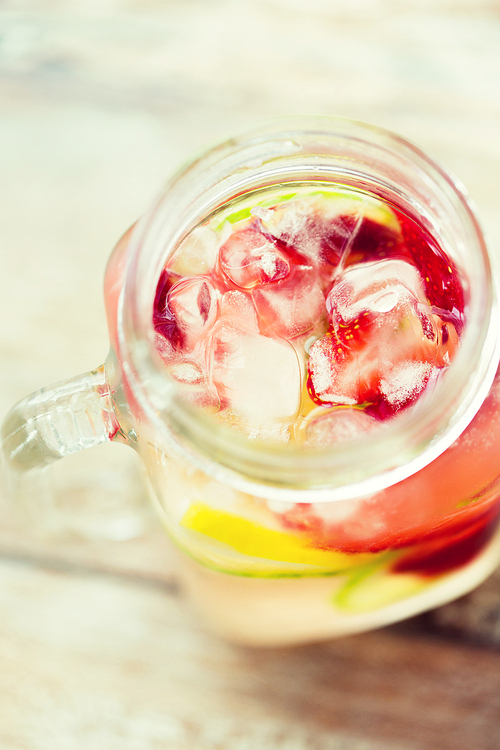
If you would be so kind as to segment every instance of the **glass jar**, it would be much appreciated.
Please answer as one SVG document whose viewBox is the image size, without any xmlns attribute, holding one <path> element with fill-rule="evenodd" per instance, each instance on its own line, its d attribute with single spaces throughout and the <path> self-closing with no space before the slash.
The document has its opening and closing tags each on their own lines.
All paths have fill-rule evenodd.
<svg viewBox="0 0 500 750">
<path fill-rule="evenodd" d="M 456 598 L 481 582 L 500 561 L 500 442 L 497 301 L 485 242 L 464 190 L 453 177 L 405 140 L 370 125 L 332 118 L 277 120 L 218 144 L 199 154 L 173 177 L 149 212 L 120 240 L 109 261 L 104 284 L 111 348 L 105 365 L 91 373 L 34 394 L 16 406 L 3 425 L 3 450 L 12 469 L 25 472 L 93 444 L 113 440 L 132 446 L 142 458 L 154 491 L 154 502 L 166 530 L 180 552 L 184 582 L 194 604 L 217 631 L 230 639 L 251 644 L 287 644 L 347 634 L 388 624 Z M 159 356 L 153 323 L 153 307 L 158 280 L 167 260 L 203 222 L 236 200 L 273 188 L 289 193 L 299 187 L 352 189 L 370 194 L 412 216 L 434 237 L 459 270 L 466 296 L 465 325 L 457 352 L 443 379 L 411 408 L 385 423 L 383 429 L 344 443 L 312 448 L 254 441 L 191 404 Z"/>
</svg>

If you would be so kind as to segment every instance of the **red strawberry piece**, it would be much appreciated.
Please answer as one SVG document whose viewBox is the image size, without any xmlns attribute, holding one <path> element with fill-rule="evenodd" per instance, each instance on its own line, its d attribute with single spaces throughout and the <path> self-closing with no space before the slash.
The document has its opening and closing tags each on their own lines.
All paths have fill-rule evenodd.
<svg viewBox="0 0 500 750">
<path fill-rule="evenodd" d="M 373 324 L 376 317 L 373 312 L 366 310 L 347 323 L 340 322 L 333 332 L 333 334 L 341 346 L 348 350 L 354 351 L 359 350 L 365 345 L 373 328 Z"/>
<path fill-rule="evenodd" d="M 170 290 L 175 283 L 179 281 L 179 275 L 171 272 L 167 269 L 163 269 L 158 282 L 155 297 L 153 311 L 153 322 L 155 331 L 166 339 L 174 349 L 183 347 L 183 334 L 174 315 L 167 305 L 167 298 Z"/>
<path fill-rule="evenodd" d="M 450 528 L 445 536 L 441 536 L 418 543 L 405 554 L 397 559 L 391 570 L 396 573 L 414 573 L 430 577 L 443 574 L 464 566 L 472 560 L 485 546 L 491 539 L 498 527 L 499 513 L 498 508 L 494 508 L 474 522 L 467 520 L 457 528 Z"/>
<path fill-rule="evenodd" d="M 362 262 L 372 262 L 393 257 L 399 257 L 401 249 L 401 237 L 393 228 L 380 223 L 366 217 L 363 217 L 357 228 L 353 233 L 349 241 L 347 256 L 345 260 L 346 265 L 350 265 Z"/>
<path fill-rule="evenodd" d="M 463 324 L 465 300 L 463 287 L 456 267 L 450 258 L 446 256 L 430 234 L 420 225 L 418 225 L 403 213 L 397 212 L 406 249 L 411 258 L 412 262 L 420 273 L 424 286 L 425 292 L 430 304 L 450 314 L 448 319 L 453 322 L 459 334 Z"/>
</svg>

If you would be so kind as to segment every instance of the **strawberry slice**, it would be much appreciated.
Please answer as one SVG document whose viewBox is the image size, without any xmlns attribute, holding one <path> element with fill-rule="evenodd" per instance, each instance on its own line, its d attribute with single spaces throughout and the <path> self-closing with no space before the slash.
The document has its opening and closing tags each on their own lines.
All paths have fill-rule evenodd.
<svg viewBox="0 0 500 750">
<path fill-rule="evenodd" d="M 418 226 L 407 216 L 400 212 L 396 212 L 399 220 L 405 246 L 413 264 L 418 271 L 423 281 L 425 292 L 430 304 L 440 309 L 442 315 L 445 310 L 450 314 L 446 317 L 453 322 L 459 334 L 463 326 L 465 300 L 464 291 L 456 268 L 451 259 L 447 257 L 432 237 L 422 226 Z"/>
<path fill-rule="evenodd" d="M 466 565 L 481 551 L 494 535 L 498 528 L 499 514 L 498 508 L 494 506 L 476 520 L 464 519 L 454 527 L 450 527 L 447 534 L 439 536 L 430 534 L 428 539 L 422 543 L 416 545 L 396 560 L 392 567 L 394 573 L 415 573 L 421 576 L 430 577 L 443 574 Z"/>
<path fill-rule="evenodd" d="M 344 349 L 354 351 L 360 351 L 367 341 L 372 330 L 376 317 L 374 313 L 369 310 L 365 310 L 349 322 L 339 322 L 338 327 L 334 329 L 333 333 L 337 341 Z"/>
<path fill-rule="evenodd" d="M 184 340 L 183 334 L 177 321 L 168 307 L 167 300 L 170 290 L 181 277 L 177 274 L 172 273 L 169 269 L 163 269 L 157 285 L 154 303 L 153 314 L 153 322 L 156 333 L 165 338 L 174 350 L 183 346 Z"/>
<path fill-rule="evenodd" d="M 435 574 L 439 565 L 445 564 L 439 550 L 463 538 L 465 547 L 460 547 L 461 552 L 467 549 L 473 557 L 487 541 L 491 531 L 496 529 L 500 494 L 500 421 L 497 416 L 500 400 L 500 379 L 498 379 L 480 411 L 457 441 L 423 470 L 380 492 L 359 499 L 317 504 L 297 503 L 276 513 L 284 528 L 307 531 L 315 547 L 353 553 L 399 549 L 418 544 L 422 546 L 402 558 L 398 568 L 400 572 L 413 570 L 422 574 Z M 476 528 L 479 536 L 473 538 L 480 543 L 473 548 L 465 542 L 467 529 L 472 533 Z M 465 559 L 457 554 L 455 558 L 457 567 Z"/>
<path fill-rule="evenodd" d="M 398 259 L 387 259 L 377 262 L 360 264 L 348 267 L 336 281 L 329 292 L 326 304 L 331 321 L 329 333 L 315 342 L 310 348 L 308 367 L 308 390 L 315 403 L 328 405 L 337 404 L 366 405 L 374 416 L 386 418 L 415 401 L 438 371 L 448 365 L 458 344 L 458 337 L 452 324 L 443 322 L 428 305 L 420 277 L 416 269 L 405 261 Z"/>
</svg>

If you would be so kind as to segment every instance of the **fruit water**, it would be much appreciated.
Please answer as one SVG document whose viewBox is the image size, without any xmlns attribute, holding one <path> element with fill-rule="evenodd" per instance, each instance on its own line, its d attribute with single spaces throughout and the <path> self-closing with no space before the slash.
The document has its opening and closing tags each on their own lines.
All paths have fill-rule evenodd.
<svg viewBox="0 0 500 750">
<path fill-rule="evenodd" d="M 250 440 L 271 446 L 302 446 L 305 451 L 349 442 L 356 451 L 356 439 L 383 428 L 412 408 L 417 410 L 444 378 L 460 346 L 461 332 L 466 323 L 467 289 L 459 269 L 434 236 L 416 217 L 375 195 L 342 185 L 315 183 L 266 188 L 238 197 L 207 217 L 186 236 L 166 263 L 158 282 L 153 313 L 157 352 L 187 401 Z M 475 420 L 458 443 L 416 475 L 366 498 L 322 503 L 286 503 L 258 498 L 226 487 L 204 475 L 172 465 L 169 480 L 175 509 L 164 515 L 168 532 L 193 560 L 188 577 L 199 606 L 231 637 L 252 642 L 284 642 L 365 629 L 415 613 L 442 601 L 447 586 L 453 599 L 453 577 L 476 576 L 498 523 L 498 481 L 478 491 L 479 474 L 466 466 L 467 442 L 480 427 Z M 484 476 L 491 474 L 491 457 L 486 451 Z M 239 602 L 229 615 L 223 602 Z M 488 398 L 496 404 L 498 395 L 494 389 Z M 269 632 L 258 633 L 264 620 Z"/>
<path fill-rule="evenodd" d="M 171 376 L 186 387 L 186 396 L 254 439 L 304 442 L 308 445 L 324 445 L 371 430 L 417 401 L 445 372 L 457 349 L 464 320 L 464 294 L 456 268 L 429 234 L 407 216 L 374 197 L 341 187 L 310 190 L 304 187 L 284 196 L 270 189 L 235 202 L 194 230 L 178 249 L 164 271 L 158 285 L 154 313 L 158 349 Z"/>
</svg>

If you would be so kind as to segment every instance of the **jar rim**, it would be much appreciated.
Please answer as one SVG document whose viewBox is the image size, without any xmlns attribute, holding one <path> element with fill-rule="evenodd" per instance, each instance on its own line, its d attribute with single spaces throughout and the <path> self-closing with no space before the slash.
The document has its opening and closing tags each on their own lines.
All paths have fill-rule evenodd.
<svg viewBox="0 0 500 750">
<path fill-rule="evenodd" d="M 460 182 L 406 139 L 376 126 L 334 117 L 280 118 L 265 122 L 199 152 L 173 176 L 149 212 L 138 223 L 129 243 L 126 279 L 119 301 L 118 330 L 119 356 L 136 401 L 151 424 L 160 445 L 163 441 L 203 471 L 252 494 L 289 500 L 298 493 L 302 501 L 319 502 L 371 494 L 408 477 L 435 459 L 457 439 L 480 407 L 489 390 L 498 365 L 499 345 L 494 325 L 497 303 L 487 250 L 472 204 Z M 396 170 L 412 167 L 421 192 L 432 202 L 441 201 L 460 230 L 462 261 L 468 264 L 470 295 L 466 324 L 459 351 L 435 390 L 412 408 L 383 424 L 383 441 L 379 429 L 355 442 L 316 449 L 262 445 L 241 436 L 183 401 L 155 350 L 152 310 L 156 286 L 165 259 L 179 241 L 215 205 L 222 205 L 233 196 L 258 184 L 277 182 L 302 174 L 306 168 L 319 179 L 323 165 L 330 176 L 334 159 L 343 158 L 343 180 L 360 179 L 362 165 L 352 157 L 324 150 L 339 148 L 339 143 L 375 162 Z M 422 197 L 409 194 L 407 185 L 405 196 L 423 211 Z M 375 180 L 373 163 L 365 167 L 367 182 Z"/>
</svg>

